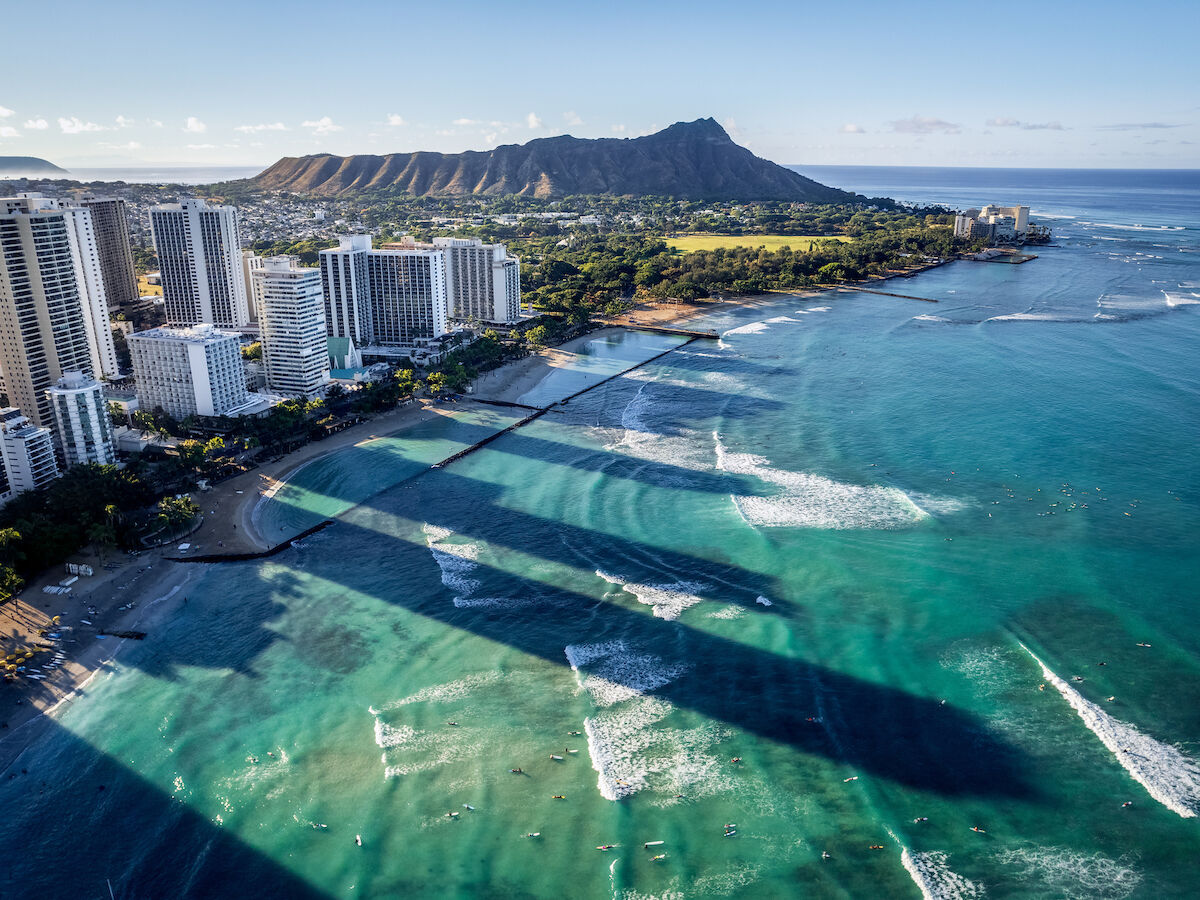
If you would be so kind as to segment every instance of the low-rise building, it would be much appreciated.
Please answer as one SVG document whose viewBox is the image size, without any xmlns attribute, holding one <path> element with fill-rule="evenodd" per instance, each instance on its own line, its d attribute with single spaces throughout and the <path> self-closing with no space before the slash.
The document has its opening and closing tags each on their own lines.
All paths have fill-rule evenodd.
<svg viewBox="0 0 1200 900">
<path fill-rule="evenodd" d="M 8 492 L 10 496 L 43 486 L 59 476 L 59 472 L 50 429 L 36 426 L 15 407 L 0 409 L 0 455 L 8 484 Z"/>
</svg>

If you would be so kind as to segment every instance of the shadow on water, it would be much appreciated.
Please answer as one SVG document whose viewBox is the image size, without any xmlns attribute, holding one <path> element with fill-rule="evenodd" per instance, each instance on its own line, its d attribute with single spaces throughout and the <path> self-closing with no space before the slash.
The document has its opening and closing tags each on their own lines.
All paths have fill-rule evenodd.
<svg viewBox="0 0 1200 900">
<path fill-rule="evenodd" d="M 213 898 L 247 896 L 285 900 L 320 900 L 326 896 L 307 882 L 95 748 L 49 720 L 40 726 L 50 730 L 38 739 L 45 754 L 25 754 L 0 775 L 0 801 L 9 842 L 0 865 L 0 896 L 82 900 L 109 900 L 108 879 L 116 900 L 143 900 L 147 898 Z M 314 834 L 314 841 L 353 840 L 353 835 Z"/>
</svg>

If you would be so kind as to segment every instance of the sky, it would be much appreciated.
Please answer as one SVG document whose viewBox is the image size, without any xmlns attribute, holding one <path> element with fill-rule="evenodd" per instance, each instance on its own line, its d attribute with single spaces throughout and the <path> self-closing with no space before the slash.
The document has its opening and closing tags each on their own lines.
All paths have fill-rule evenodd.
<svg viewBox="0 0 1200 900">
<path fill-rule="evenodd" d="M 483 149 L 566 133 L 582 137 L 634 138 L 677 122 L 712 116 L 754 153 L 783 164 L 1143 168 L 1200 168 L 1200 2 L 1062 2 L 1011 4 L 912 2 L 692 2 L 607 0 L 603 3 L 441 3 L 207 0 L 202 4 L 0 0 L 8 51 L 0 61 L 0 155 L 38 156 L 64 166 L 267 165 L 283 156 Z"/>
</svg>

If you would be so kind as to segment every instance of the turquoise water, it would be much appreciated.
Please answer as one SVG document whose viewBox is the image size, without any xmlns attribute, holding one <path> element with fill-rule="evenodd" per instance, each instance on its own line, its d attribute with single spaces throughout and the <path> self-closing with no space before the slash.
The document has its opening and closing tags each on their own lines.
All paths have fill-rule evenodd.
<svg viewBox="0 0 1200 900">
<path fill-rule="evenodd" d="M 1196 891 L 1200 803 L 1195 440 L 1200 431 L 1200 240 L 1187 217 L 1149 205 L 1081 222 L 1077 191 L 1050 247 L 1025 266 L 955 263 L 897 285 L 938 305 L 860 294 L 790 299 L 709 319 L 722 341 L 694 343 L 590 393 L 443 470 L 427 465 L 514 420 L 506 415 L 462 412 L 311 464 L 258 515 L 263 531 L 296 529 L 334 514 L 338 523 L 270 561 L 200 569 L 174 622 L 122 656 L 17 764 L 29 773 L 0 783 L 6 838 L 31 846 L 0 873 L 31 896 L 106 897 L 180 896 L 737 897 L 1189 897 Z M 525 399 L 546 402 L 671 345 L 663 336 L 629 334 L 593 343 L 577 371 L 556 371 Z M 1043 216 L 1067 206 L 1039 194 Z M 1095 205 L 1116 203 L 1099 185 Z"/>
</svg>

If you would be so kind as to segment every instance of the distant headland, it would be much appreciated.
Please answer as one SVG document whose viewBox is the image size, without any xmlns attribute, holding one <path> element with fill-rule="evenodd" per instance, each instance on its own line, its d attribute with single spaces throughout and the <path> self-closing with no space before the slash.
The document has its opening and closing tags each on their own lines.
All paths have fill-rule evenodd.
<svg viewBox="0 0 1200 900">
<path fill-rule="evenodd" d="M 68 171 L 44 159 L 26 156 L 0 156 L 0 177 L 11 178 L 50 176 L 71 174 Z"/>
</svg>

